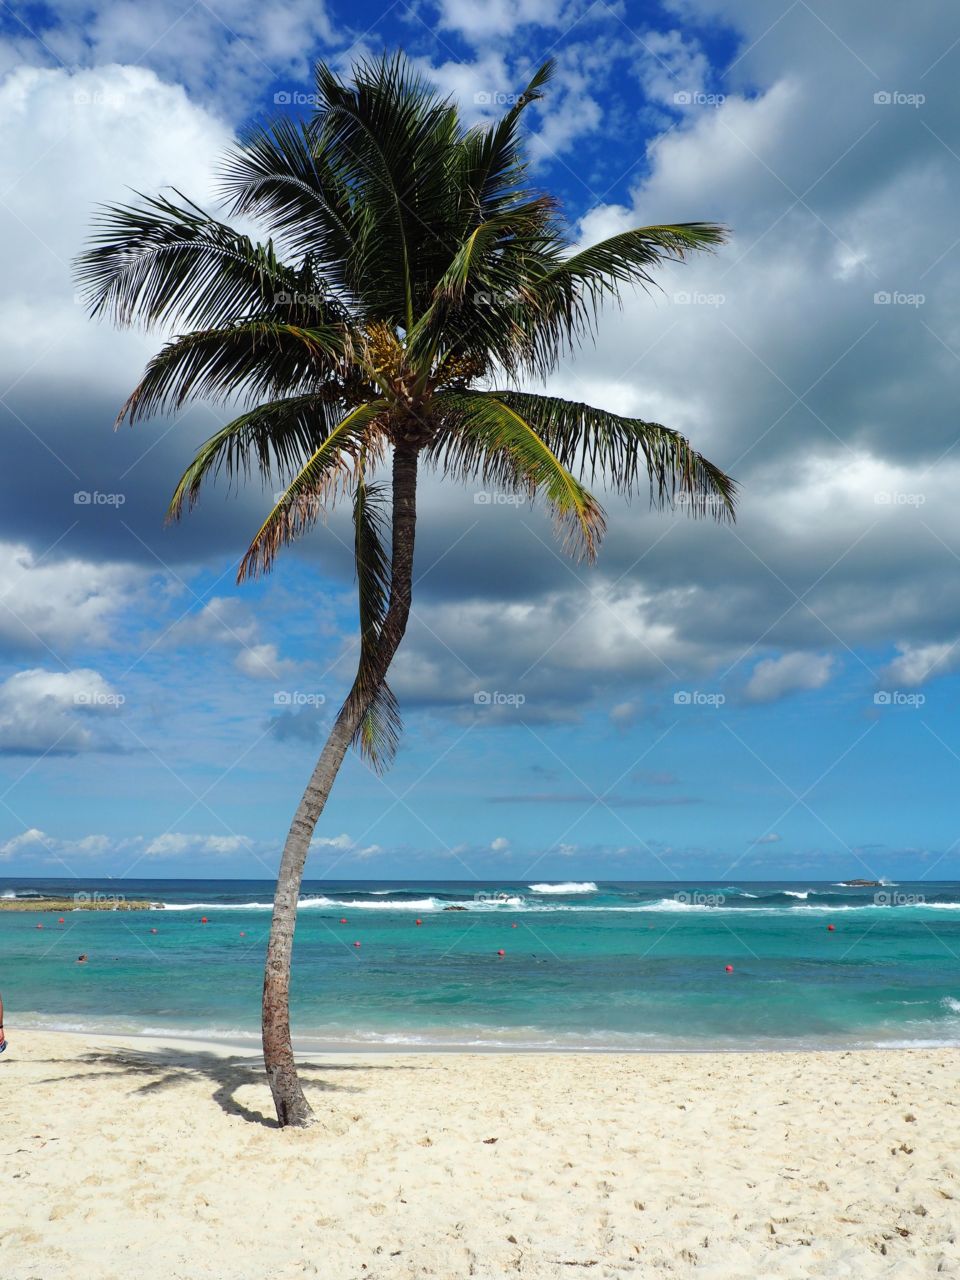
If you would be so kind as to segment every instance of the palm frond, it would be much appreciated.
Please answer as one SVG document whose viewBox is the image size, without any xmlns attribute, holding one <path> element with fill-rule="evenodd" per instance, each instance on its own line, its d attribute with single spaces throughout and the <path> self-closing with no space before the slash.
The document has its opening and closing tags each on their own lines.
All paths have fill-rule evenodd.
<svg viewBox="0 0 960 1280">
<path fill-rule="evenodd" d="M 382 439 L 367 430 L 377 417 L 390 409 L 386 401 L 377 400 L 360 405 L 345 416 L 327 435 L 282 494 L 252 541 L 240 564 L 237 581 L 268 572 L 280 547 L 288 544 L 312 527 L 333 503 L 365 454 L 375 463 L 382 453 Z"/>
<path fill-rule="evenodd" d="M 202 445 L 177 486 L 168 511 L 168 519 L 177 519 L 182 515 L 184 504 L 191 508 L 197 501 L 204 482 L 224 472 L 231 481 L 248 476 L 256 469 L 263 484 L 298 471 L 305 460 L 313 455 L 342 415 L 341 403 L 319 393 L 280 399 L 260 405 L 225 425 Z"/>
<path fill-rule="evenodd" d="M 368 484 L 361 464 L 354 496 L 355 561 L 358 589 L 361 638 L 361 655 L 356 678 L 346 705 L 354 701 L 366 709 L 354 736 L 354 745 L 377 772 L 383 772 L 395 757 L 402 729 L 399 706 L 393 693 L 375 671 L 373 657 L 387 611 L 390 581 L 390 558 L 384 546 L 387 523 L 384 512 L 387 491 L 384 486 Z"/>
<path fill-rule="evenodd" d="M 553 397 L 506 390 L 489 393 L 524 417 L 565 468 L 592 482 L 599 479 L 618 492 L 630 496 L 645 482 L 649 485 L 651 503 L 658 508 L 672 503 L 684 507 L 692 515 L 712 515 L 719 521 L 734 520 L 737 489 L 736 481 L 694 449 L 682 433 L 653 422 L 619 416 L 590 406 Z"/>
<path fill-rule="evenodd" d="M 121 327 L 139 322 L 148 328 L 164 323 L 209 328 L 236 321 L 239 317 L 262 312 L 272 306 L 276 293 L 296 292 L 301 282 L 296 271 L 279 261 L 271 241 L 261 245 L 208 215 L 181 196 L 182 206 L 163 198 L 141 197 L 142 204 L 107 206 L 99 211 L 91 247 L 77 258 L 76 277 L 92 315 L 108 318 Z M 322 288 L 315 282 L 314 293 Z"/>
<path fill-rule="evenodd" d="M 269 319 L 251 319 L 213 329 L 197 330 L 168 342 L 149 363 L 143 377 L 118 413 L 117 426 L 127 419 L 131 423 L 160 413 L 179 410 L 188 400 L 201 398 L 219 404 L 239 397 L 250 401 L 317 386 L 325 381 L 335 381 L 342 367 L 344 348 L 342 332 L 334 327 L 306 328 Z"/>
<path fill-rule="evenodd" d="M 473 478 L 534 497 L 541 494 L 551 509 L 566 550 L 593 561 L 605 528 L 605 516 L 601 506 L 518 410 L 491 393 L 448 391 L 437 396 L 435 403 L 445 418 L 446 429 L 432 457 L 444 472 L 465 480 Z"/>
</svg>

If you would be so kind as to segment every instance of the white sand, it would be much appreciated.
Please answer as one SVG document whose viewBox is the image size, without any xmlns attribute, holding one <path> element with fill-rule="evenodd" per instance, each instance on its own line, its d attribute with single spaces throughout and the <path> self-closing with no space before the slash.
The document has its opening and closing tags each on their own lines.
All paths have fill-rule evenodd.
<svg viewBox="0 0 960 1280">
<path fill-rule="evenodd" d="M 707 1055 L 324 1055 L 305 1073 L 320 1124 L 308 1131 L 277 1131 L 256 1062 L 211 1046 L 26 1032 L 10 1027 L 11 1047 L 0 1060 L 2 1273 L 9 1280 L 252 1280 L 364 1280 L 656 1277 L 927 1277 L 960 1274 L 960 1058 L 952 1051 Z"/>
</svg>

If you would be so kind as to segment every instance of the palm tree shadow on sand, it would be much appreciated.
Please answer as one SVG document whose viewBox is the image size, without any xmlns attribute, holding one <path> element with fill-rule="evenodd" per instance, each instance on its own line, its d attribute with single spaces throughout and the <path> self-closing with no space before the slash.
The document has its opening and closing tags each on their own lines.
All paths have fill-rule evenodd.
<svg viewBox="0 0 960 1280">
<path fill-rule="evenodd" d="M 244 1085 L 265 1084 L 261 1059 L 241 1055 L 225 1056 L 199 1050 L 187 1052 L 172 1047 L 133 1051 L 119 1050 L 101 1050 L 88 1052 L 75 1059 L 47 1059 L 51 1065 L 81 1064 L 89 1070 L 47 1079 L 42 1084 L 71 1079 L 82 1080 L 102 1078 L 143 1080 L 131 1091 L 135 1095 L 153 1094 L 201 1080 L 213 1086 L 212 1098 L 226 1114 L 238 1116 L 248 1122 L 271 1128 L 280 1127 L 276 1118 L 247 1106 L 236 1098 L 237 1093 Z M 327 1078 L 332 1074 L 356 1071 L 411 1069 L 367 1064 L 307 1062 L 299 1065 L 309 1087 L 314 1090 L 356 1093 L 361 1091 L 353 1085 L 336 1083 Z"/>
</svg>

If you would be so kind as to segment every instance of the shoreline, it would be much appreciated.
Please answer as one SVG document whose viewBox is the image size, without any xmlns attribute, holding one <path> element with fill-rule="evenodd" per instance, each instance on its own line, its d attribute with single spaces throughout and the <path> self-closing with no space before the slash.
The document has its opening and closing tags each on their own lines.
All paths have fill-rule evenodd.
<svg viewBox="0 0 960 1280">
<path fill-rule="evenodd" d="M 906 1044 L 896 1042 L 867 1044 L 857 1043 L 822 1045 L 716 1045 L 672 1047 L 668 1046 L 568 1045 L 425 1041 L 417 1043 L 389 1040 L 341 1039 L 293 1035 L 295 1054 L 382 1055 L 518 1055 L 628 1057 L 774 1056 L 900 1053 L 947 1053 L 960 1051 L 960 1041 Z M 195 1034 L 182 1029 L 168 1031 L 157 1028 L 135 1030 L 128 1027 L 91 1030 L 40 1023 L 18 1024 L 15 1015 L 7 1013 L 8 1040 L 19 1035 L 43 1035 L 70 1036 L 99 1041 L 198 1047 L 211 1052 L 229 1052 L 261 1057 L 260 1029 L 246 1036 L 211 1034 L 203 1030 Z"/>
<path fill-rule="evenodd" d="M 180 1280 L 227 1276 L 232 1280 L 307 1280 L 335 1276 L 390 1280 L 449 1280 L 450 1276 L 555 1280 L 588 1271 L 599 1280 L 655 1275 L 666 1278 L 801 1280 L 823 1276 L 960 1276 L 956 1218 L 960 1171 L 952 1140 L 960 1110 L 960 1057 L 953 1051 L 750 1054 L 415 1054 L 368 1052 L 302 1058 L 301 1075 L 317 1121 L 310 1129 L 279 1131 L 258 1059 L 203 1043 L 18 1030 L 13 1025 L 9 1050 L 0 1059 L 0 1121 L 7 1142 L 6 1220 L 0 1238 L 13 1280 L 58 1274 L 100 1280 Z"/>
</svg>

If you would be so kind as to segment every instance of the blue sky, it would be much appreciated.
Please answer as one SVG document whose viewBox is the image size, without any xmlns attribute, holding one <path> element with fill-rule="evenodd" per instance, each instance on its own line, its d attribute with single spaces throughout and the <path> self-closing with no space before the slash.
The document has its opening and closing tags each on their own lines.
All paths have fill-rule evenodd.
<svg viewBox="0 0 960 1280">
<path fill-rule="evenodd" d="M 0 305 L 0 416 L 6 449 L 0 491 L 0 875 L 268 875 L 348 674 L 357 636 L 346 530 L 339 515 L 281 560 L 269 581 L 237 589 L 234 568 L 271 495 L 211 490 L 183 525 L 163 527 L 164 505 L 193 448 L 226 417 L 205 406 L 113 434 L 113 416 L 160 338 L 91 325 L 75 300 L 69 265 L 87 231 L 93 203 L 174 185 L 213 209 L 216 159 L 248 120 L 306 108 L 314 58 L 337 64 L 401 45 L 472 120 L 488 118 L 546 56 L 558 57 L 556 85 L 527 115 L 535 180 L 562 197 L 574 239 L 590 240 L 645 222 L 717 219 L 734 232 L 719 256 L 663 273 L 661 294 L 631 296 L 602 323 L 598 340 L 550 380 L 556 393 L 676 425 L 743 483 L 742 516 L 733 531 L 607 499 L 610 531 L 594 569 L 563 560 L 544 513 L 426 478 L 422 497 L 415 612 L 393 681 L 405 709 L 405 746 L 383 780 L 350 759 L 322 821 L 308 875 L 591 878 L 956 877 L 960 868 L 954 798 L 960 766 L 960 519 L 957 514 L 960 243 L 957 239 L 960 13 L 938 0 L 912 6 L 708 0 L 608 4 L 553 0 L 424 0 L 416 4 L 93 3 L 67 1 L 0 16 L 0 242 L 6 285 Z"/>
</svg>

